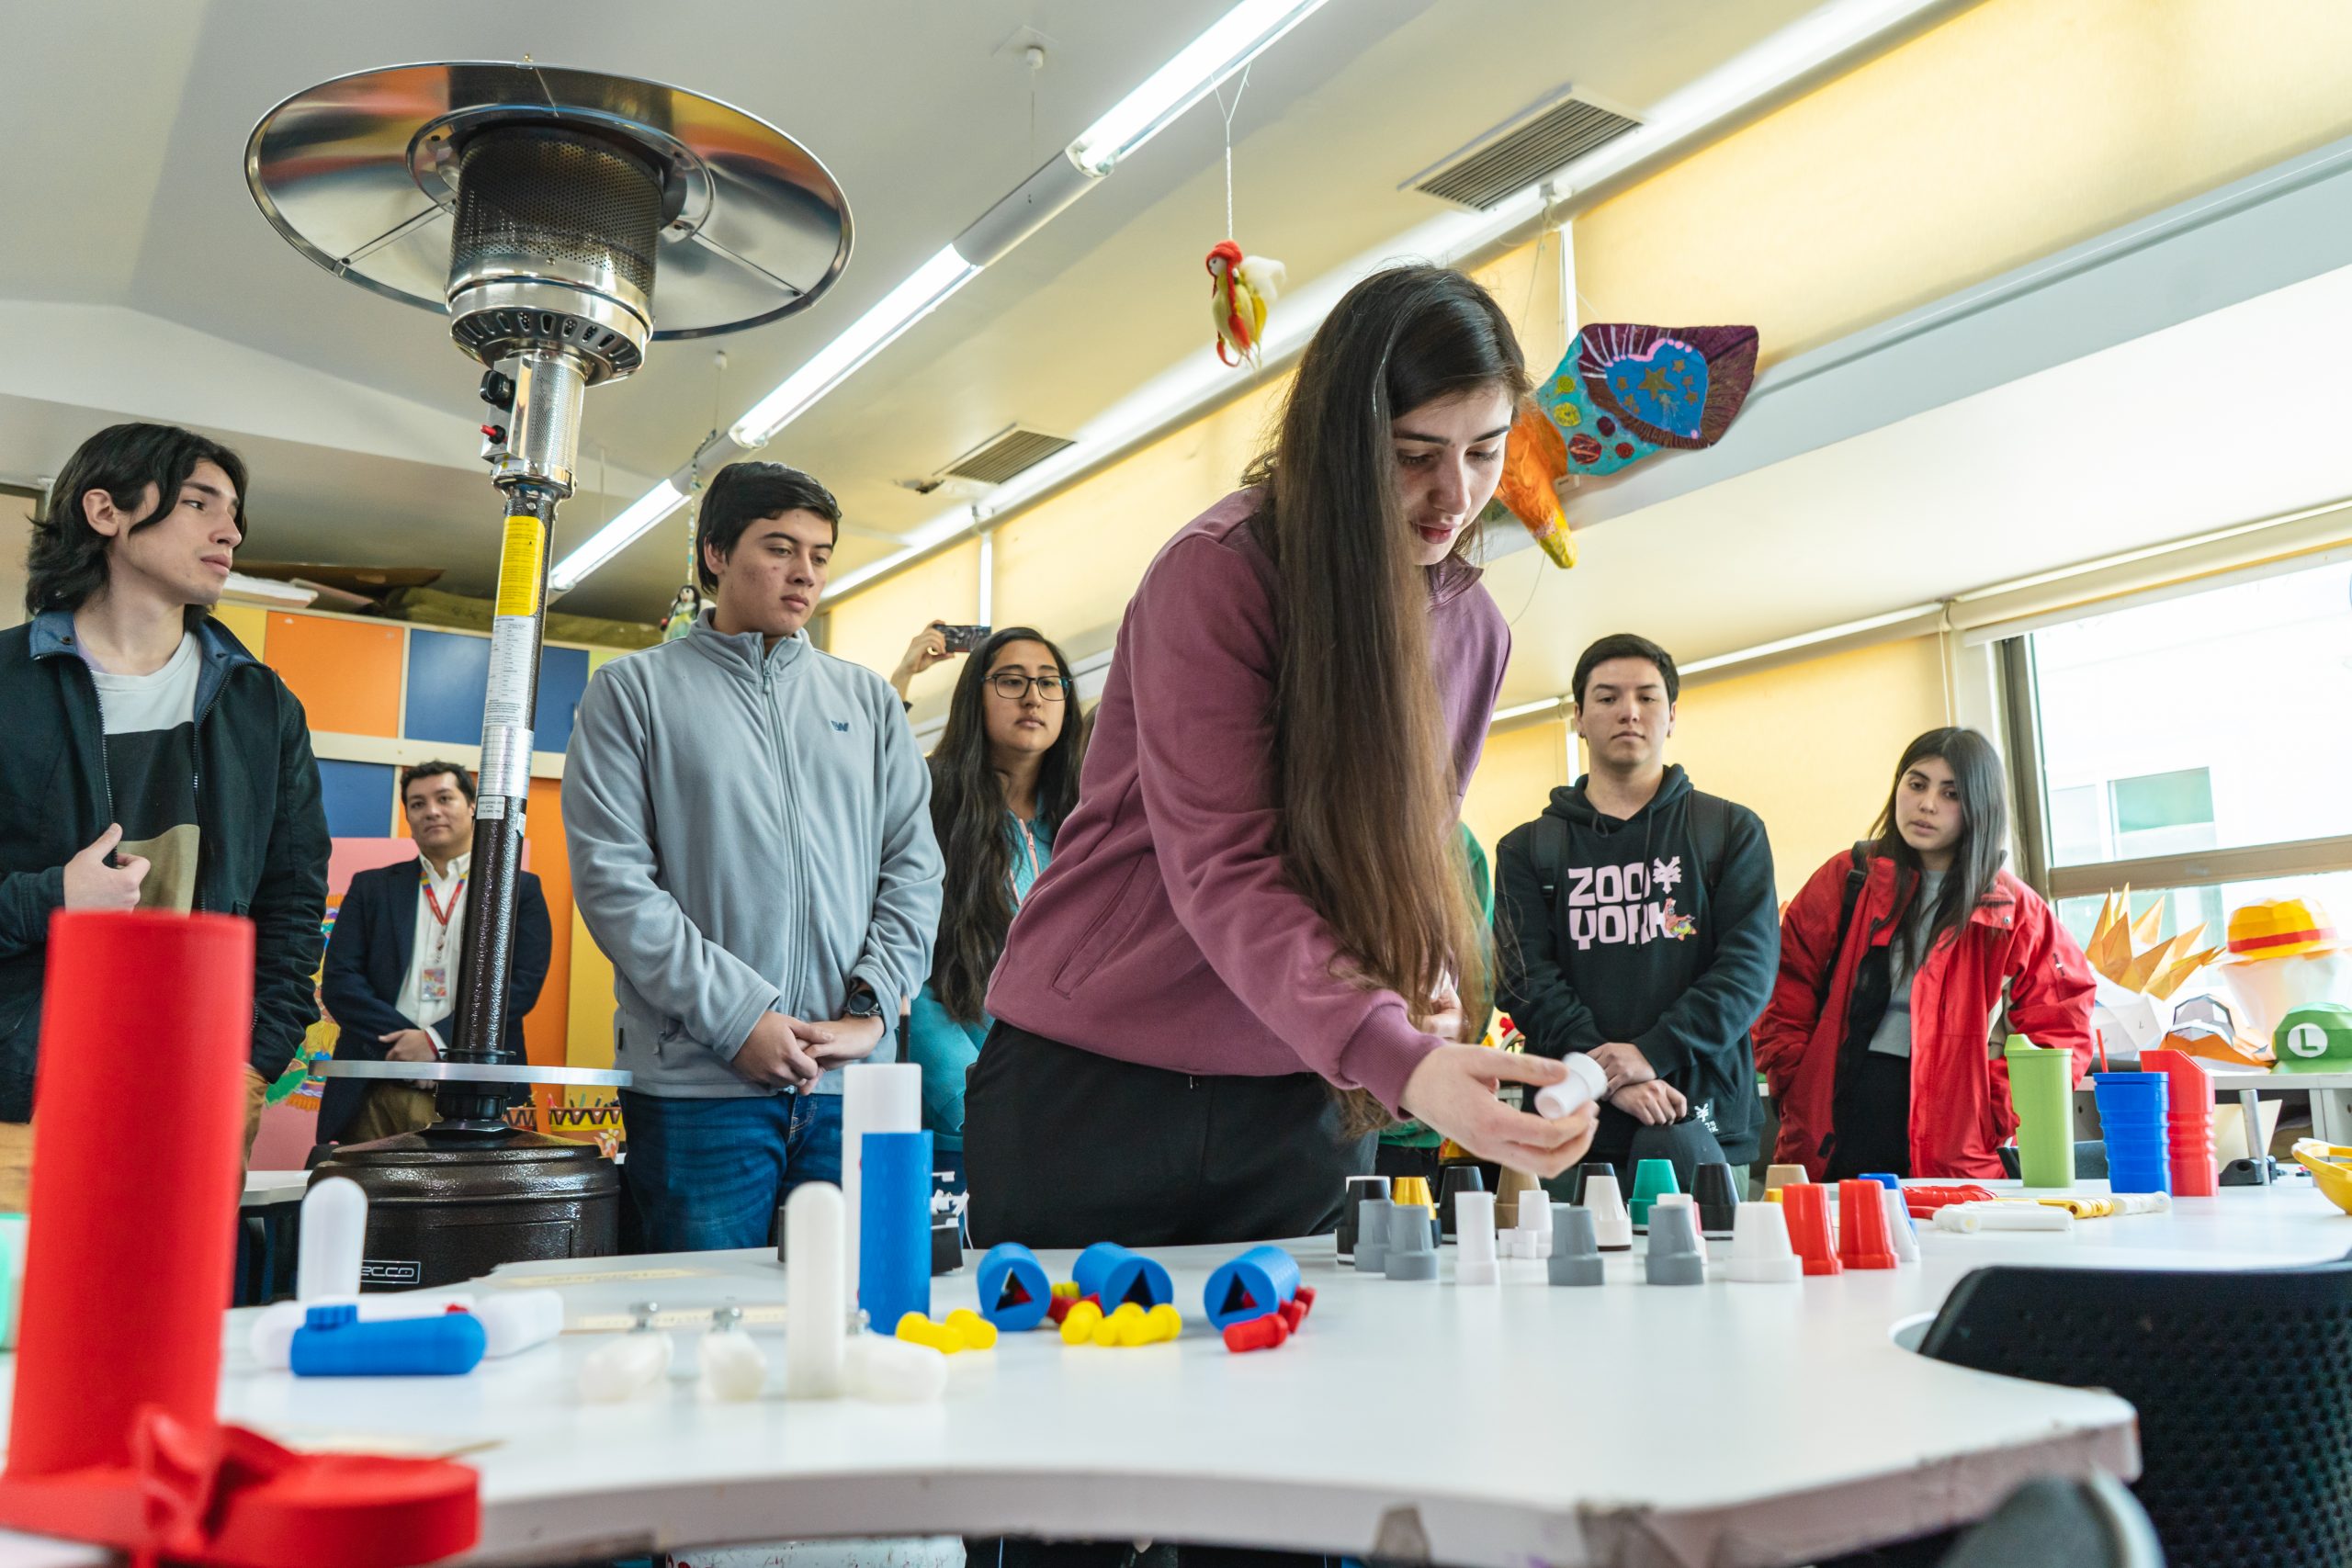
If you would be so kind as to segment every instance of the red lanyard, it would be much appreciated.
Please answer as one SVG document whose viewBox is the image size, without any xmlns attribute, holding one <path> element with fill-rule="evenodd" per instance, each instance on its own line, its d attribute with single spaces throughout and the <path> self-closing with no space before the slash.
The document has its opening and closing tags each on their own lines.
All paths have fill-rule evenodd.
<svg viewBox="0 0 2352 1568">
<path fill-rule="evenodd" d="M 443 937 L 449 933 L 449 917 L 457 914 L 457 900 L 466 895 L 466 880 L 459 876 L 455 886 L 449 889 L 449 908 L 442 909 L 439 899 L 433 896 L 433 884 L 425 881 L 425 908 L 433 910 L 433 919 L 440 922 Z"/>
</svg>

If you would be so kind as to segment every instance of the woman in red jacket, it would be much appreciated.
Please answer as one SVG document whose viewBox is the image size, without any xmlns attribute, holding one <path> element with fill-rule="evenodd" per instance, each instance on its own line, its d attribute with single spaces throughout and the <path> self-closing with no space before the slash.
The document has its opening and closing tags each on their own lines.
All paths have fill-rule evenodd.
<svg viewBox="0 0 2352 1568">
<path fill-rule="evenodd" d="M 2075 1054 L 2076 1080 L 2089 1066 L 2094 978 L 2080 949 L 2042 898 L 2001 867 L 2007 813 L 2000 761 L 1989 742 L 1973 729 L 1950 727 L 1923 734 L 1905 750 L 1874 839 L 1834 857 L 1815 872 L 1785 911 L 1776 991 L 1756 1034 L 1756 1055 L 1781 1116 L 1776 1161 L 1803 1164 L 1815 1181 L 1884 1170 L 1915 1177 L 1984 1179 L 2005 1174 L 1996 1151 L 2017 1129 L 2000 1044 L 2007 1032 Z"/>
</svg>

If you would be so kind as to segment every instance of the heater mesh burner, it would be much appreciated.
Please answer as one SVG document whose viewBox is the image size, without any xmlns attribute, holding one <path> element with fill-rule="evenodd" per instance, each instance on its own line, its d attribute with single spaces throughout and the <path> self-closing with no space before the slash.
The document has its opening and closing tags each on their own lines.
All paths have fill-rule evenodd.
<svg viewBox="0 0 2352 1568">
<path fill-rule="evenodd" d="M 469 311 L 454 321 L 451 333 L 458 342 L 484 364 L 492 366 L 529 346 L 573 346 L 587 359 L 594 373 L 591 379 L 617 378 L 634 372 L 642 363 L 641 347 L 624 334 L 600 323 L 569 312 L 529 309 L 493 309 Z"/>
<path fill-rule="evenodd" d="M 663 220 L 663 193 L 658 175 L 639 159 L 589 133 L 546 126 L 486 127 L 469 141 L 461 154 L 451 276 L 544 275 L 516 265 L 526 260 L 571 265 L 564 271 L 606 272 L 649 300 L 654 290 L 656 237 Z"/>
</svg>

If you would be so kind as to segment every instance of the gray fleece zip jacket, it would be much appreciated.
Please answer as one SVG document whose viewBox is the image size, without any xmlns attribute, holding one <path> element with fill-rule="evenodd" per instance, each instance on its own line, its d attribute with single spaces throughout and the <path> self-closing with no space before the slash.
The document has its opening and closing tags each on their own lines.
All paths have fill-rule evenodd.
<svg viewBox="0 0 2352 1568">
<path fill-rule="evenodd" d="M 747 1097 L 782 1092 L 739 1075 L 731 1061 L 762 1014 L 775 1010 L 807 1021 L 840 1017 L 854 978 L 873 988 L 890 1024 L 928 975 L 941 901 L 942 863 L 930 820 L 930 779 L 895 694 L 878 675 L 817 650 L 802 632 L 763 654 L 759 634 L 719 635 L 707 609 L 685 637 L 618 659 L 598 669 L 578 707 L 568 751 L 562 805 L 577 908 L 616 971 L 616 1065 L 632 1072 L 634 1091 L 673 1098 Z M 840 1093 L 841 1070 L 833 1069 L 815 1092 Z M 867 1060 L 894 1060 L 892 1033 Z"/>
</svg>

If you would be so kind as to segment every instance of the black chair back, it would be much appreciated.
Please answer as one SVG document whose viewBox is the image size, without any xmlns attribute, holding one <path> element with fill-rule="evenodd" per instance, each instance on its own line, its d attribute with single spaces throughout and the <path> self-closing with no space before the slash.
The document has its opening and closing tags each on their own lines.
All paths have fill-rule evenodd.
<svg viewBox="0 0 2352 1568">
<path fill-rule="evenodd" d="M 2165 1271 L 1991 1267 L 1970 1273 L 1951 1293 L 1922 1342 L 1921 1353 L 1957 1365 L 2039 1382 L 2112 1391 L 2136 1407 L 2144 1471 L 2133 1488 L 2175 1568 L 2334 1568 L 2352 1563 L 2352 1259 L 2311 1268 L 2236 1271 Z"/>
</svg>

